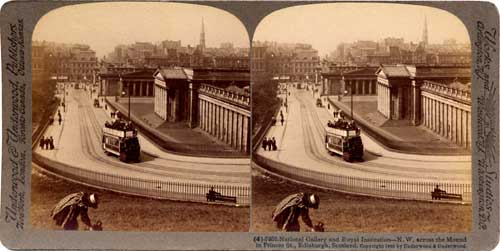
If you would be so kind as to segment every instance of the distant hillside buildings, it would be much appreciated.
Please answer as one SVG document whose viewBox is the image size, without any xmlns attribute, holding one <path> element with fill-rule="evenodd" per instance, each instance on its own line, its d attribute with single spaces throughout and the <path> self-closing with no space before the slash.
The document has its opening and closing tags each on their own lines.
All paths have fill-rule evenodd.
<svg viewBox="0 0 500 251">
<path fill-rule="evenodd" d="M 425 64 L 429 65 L 446 64 L 471 64 L 471 51 L 470 44 L 459 44 L 454 40 L 447 40 L 440 44 L 427 44 L 423 42 L 419 43 L 405 42 L 403 38 L 386 38 L 378 42 L 372 41 L 358 41 L 351 43 L 342 43 L 337 46 L 336 50 L 329 55 L 328 61 L 337 65 L 369 65 L 392 64 L 400 63 L 407 64 Z"/>
<path fill-rule="evenodd" d="M 442 64 L 453 65 L 470 65 L 471 61 L 471 48 L 469 43 L 461 44 L 454 39 L 449 39 L 445 40 L 440 44 L 430 44 L 427 23 L 425 19 L 422 36 L 422 40 L 418 43 L 410 42 L 405 42 L 403 38 L 388 37 L 378 41 L 361 40 L 351 43 L 342 43 L 337 46 L 336 50 L 329 55 L 328 61 L 336 65 L 371 65 L 390 64 L 437 65 Z"/>
<path fill-rule="evenodd" d="M 74 82 L 93 82 L 94 70 L 95 70 L 98 62 L 95 51 L 92 50 L 89 45 L 79 44 L 70 44 L 50 42 L 40 41 L 33 41 L 32 47 L 33 49 L 32 53 L 33 79 L 34 82 L 41 81 L 45 81 L 48 79 L 57 79 Z"/>
<path fill-rule="evenodd" d="M 299 43 L 293 44 L 288 44 L 272 42 L 264 42 L 254 41 L 252 45 L 251 64 L 251 68 L 252 74 L 261 75 L 268 75 L 274 77 L 280 77 L 288 79 L 292 81 L 301 81 L 314 82 L 320 70 L 320 59 L 317 51 L 309 44 L 303 44 Z"/>
<path fill-rule="evenodd" d="M 145 42 L 137 42 L 127 45 L 119 45 L 103 60 L 107 63 L 117 66 L 124 67 L 122 66 L 141 68 L 151 68 L 172 67 L 174 66 L 195 68 L 200 67 L 204 68 L 208 67 L 217 68 L 249 68 L 249 48 L 236 48 L 232 43 L 228 42 L 221 43 L 218 48 L 206 47 L 204 24 L 202 20 L 202 25 L 199 44 L 195 46 L 187 45 L 182 45 L 181 40 L 166 40 L 157 43 Z"/>
</svg>

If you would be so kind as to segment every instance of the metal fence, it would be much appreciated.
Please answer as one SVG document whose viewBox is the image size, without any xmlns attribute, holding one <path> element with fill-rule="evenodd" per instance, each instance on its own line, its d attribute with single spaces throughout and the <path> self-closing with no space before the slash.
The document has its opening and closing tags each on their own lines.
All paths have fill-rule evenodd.
<svg viewBox="0 0 500 251">
<path fill-rule="evenodd" d="M 85 184 L 118 192 L 135 195 L 161 199 L 198 202 L 207 202 L 206 193 L 213 187 L 215 191 L 227 196 L 232 196 L 236 197 L 236 204 L 240 206 L 248 206 L 250 202 L 250 186 L 242 185 L 203 184 L 195 183 L 171 181 L 167 181 L 156 179 L 146 179 L 115 174 L 108 174 L 66 165 L 52 160 L 33 152 L 33 161 L 45 169 L 62 177 Z"/>
<path fill-rule="evenodd" d="M 339 191 L 365 195 L 379 197 L 386 197 L 417 200 L 432 200 L 431 193 L 438 184 L 440 189 L 448 193 L 461 195 L 462 199 L 461 201 L 467 203 L 471 203 L 472 197 L 471 184 L 443 182 L 410 181 L 369 178 L 362 178 L 344 175 L 339 175 L 300 168 L 278 162 L 264 157 L 254 153 L 253 160 L 257 164 L 271 172 L 290 179 L 321 187 Z"/>
</svg>

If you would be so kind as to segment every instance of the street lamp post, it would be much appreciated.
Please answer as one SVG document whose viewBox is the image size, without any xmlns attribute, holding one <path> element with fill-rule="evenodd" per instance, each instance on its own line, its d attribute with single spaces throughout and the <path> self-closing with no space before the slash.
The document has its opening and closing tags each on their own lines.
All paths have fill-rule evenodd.
<svg viewBox="0 0 500 251">
<path fill-rule="evenodd" d="M 288 83 L 286 83 L 285 94 L 285 107 L 287 114 L 288 112 Z"/>
<path fill-rule="evenodd" d="M 128 98 L 128 117 L 129 123 L 131 120 L 131 116 L 130 118 L 131 110 L 131 92 L 130 87 L 131 87 L 130 83 L 127 83 L 126 86 L 127 86 Z M 124 81 L 123 83 L 123 79 L 120 75 L 120 84 L 121 82 L 123 87 Z M 125 91 L 122 91 L 122 96 L 124 96 L 126 94 Z"/>
<path fill-rule="evenodd" d="M 351 115 L 349 116 L 351 116 L 351 120 L 354 121 L 353 112 L 353 97 L 352 86 L 352 82 L 350 85 L 350 103 L 351 109 L 350 107 L 351 113 L 350 111 Z M 344 90 L 344 93 L 347 94 L 347 90 Z"/>
<path fill-rule="evenodd" d="M 128 119 L 130 123 L 131 120 L 131 116 L 130 118 L 131 112 L 131 98 L 130 83 L 127 83 L 128 89 Z"/>
<path fill-rule="evenodd" d="M 66 82 L 63 82 L 63 88 L 64 86 L 63 91 L 63 112 L 66 112 Z"/>
</svg>

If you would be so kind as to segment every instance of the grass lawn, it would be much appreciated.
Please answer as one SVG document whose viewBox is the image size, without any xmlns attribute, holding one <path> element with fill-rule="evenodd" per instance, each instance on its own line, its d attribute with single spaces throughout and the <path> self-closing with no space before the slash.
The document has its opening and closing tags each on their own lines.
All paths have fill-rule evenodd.
<svg viewBox="0 0 500 251">
<path fill-rule="evenodd" d="M 93 188 L 70 182 L 48 175 L 43 174 L 33 169 L 32 176 L 32 183 L 30 217 L 32 226 L 38 229 L 59 229 L 50 218 L 50 213 L 54 205 L 62 198 L 68 194 L 81 191 L 96 192 L 100 197 L 100 203 L 98 209 L 89 209 L 89 215 L 92 221 L 102 220 L 104 230 L 115 231 L 171 231 L 182 232 L 219 231 L 230 232 L 234 231 L 247 232 L 249 228 L 249 207 L 238 208 L 230 206 L 160 200 L 125 195 Z"/>
<path fill-rule="evenodd" d="M 369 197 L 352 195 L 309 187 L 265 175 L 253 169 L 252 190 L 252 224 L 251 231 L 262 232 L 279 231 L 272 222 L 271 213 L 280 200 L 290 194 L 307 191 L 317 193 L 320 198 L 320 205 L 318 210 L 310 209 L 310 215 L 313 222 L 322 221 L 325 225 L 325 231 L 334 232 L 442 232 L 470 232 L 472 225 L 472 205 L 466 205 L 423 202 L 373 198 Z M 302 226 L 305 225 L 299 220 Z M 300 231 L 305 231 L 304 227 Z"/>
</svg>

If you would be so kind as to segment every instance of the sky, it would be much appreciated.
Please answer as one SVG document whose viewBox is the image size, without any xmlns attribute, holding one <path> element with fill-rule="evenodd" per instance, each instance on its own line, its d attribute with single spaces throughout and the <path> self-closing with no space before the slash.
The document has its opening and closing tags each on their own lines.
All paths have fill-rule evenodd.
<svg viewBox="0 0 500 251">
<path fill-rule="evenodd" d="M 406 42 L 418 42 L 422 40 L 424 22 L 427 18 L 429 43 L 441 43 L 446 39 L 453 38 L 462 43 L 470 43 L 466 28 L 458 18 L 449 12 L 435 8 L 415 5 L 374 3 L 330 3 L 326 4 L 314 4 L 288 8 L 277 11 L 265 17 L 259 24 L 252 41 L 270 41 L 294 43 L 299 42 L 312 44 L 319 52 L 321 57 L 332 51 L 342 42 L 353 42 L 359 40 L 371 40 L 376 41 L 388 37 L 404 38 Z"/>
<path fill-rule="evenodd" d="M 237 47 L 249 47 L 249 40 L 247 32 L 242 23 L 232 14 L 216 8 L 206 6 L 176 3 L 145 2 L 141 3 L 122 2 L 120 3 L 93 3 L 68 6 L 56 9 L 43 16 L 37 24 L 33 36 L 33 40 L 42 41 L 51 41 L 65 43 L 78 43 L 90 45 L 92 49 L 96 51 L 98 58 L 106 55 L 113 50 L 116 45 L 123 44 L 131 44 L 136 42 L 157 42 L 165 40 L 181 40 L 183 46 L 195 46 L 199 44 L 202 16 L 204 20 L 207 47 L 219 47 L 221 42 L 231 42 Z"/>
</svg>

